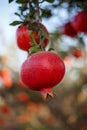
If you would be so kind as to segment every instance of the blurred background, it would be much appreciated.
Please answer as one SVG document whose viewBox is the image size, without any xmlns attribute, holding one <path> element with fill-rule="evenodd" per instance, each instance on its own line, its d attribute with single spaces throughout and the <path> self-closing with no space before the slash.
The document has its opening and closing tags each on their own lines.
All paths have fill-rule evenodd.
<svg viewBox="0 0 87 130">
<path fill-rule="evenodd" d="M 50 41 L 47 48 L 52 47 L 60 56 L 63 60 L 65 64 L 66 68 L 66 72 L 64 77 L 60 84 L 59 84 L 52 89 L 56 92 L 56 96 L 54 98 L 46 100 L 45 102 L 39 92 L 29 90 L 20 80 L 20 69 L 22 64 L 27 57 L 27 53 L 21 50 L 17 47 L 16 40 L 16 36 L 15 36 L 18 26 L 9 26 L 10 23 L 15 20 L 19 20 L 19 18 L 13 14 L 18 10 L 18 5 L 14 2 L 10 3 L 10 5 L 8 1 L 0 1 L 0 30 L 0 130 L 86 130 L 87 128 L 87 35 L 82 33 L 77 37 L 72 38 L 66 35 L 61 34 L 60 31 L 61 26 L 71 19 L 78 11 L 87 8 L 86 4 L 82 4 L 79 0 L 79 6 L 74 7 L 72 0 L 71 0 L 71 4 L 66 1 L 59 0 L 61 1 L 57 1 L 59 5 L 52 9 L 52 17 L 48 18 L 43 17 L 42 22 L 47 28 L 50 34 Z M 81 49 L 81 55 L 77 56 L 72 53 L 76 49 Z M 51 3 L 47 2 L 44 2 L 43 8 L 51 7 Z M 82 2 L 84 3 L 87 1 L 85 0 Z"/>
</svg>

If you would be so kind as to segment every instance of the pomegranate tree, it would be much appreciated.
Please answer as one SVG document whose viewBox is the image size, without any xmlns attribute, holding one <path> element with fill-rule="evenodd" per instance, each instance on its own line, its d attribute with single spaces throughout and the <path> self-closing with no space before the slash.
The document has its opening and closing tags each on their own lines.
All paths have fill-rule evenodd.
<svg viewBox="0 0 87 130">
<path fill-rule="evenodd" d="M 48 96 L 54 97 L 53 96 L 52 87 L 53 87 L 59 83 L 62 79 L 64 75 L 65 71 L 65 66 L 62 60 L 56 53 L 52 52 L 51 52 L 41 51 L 43 52 L 38 52 L 34 54 L 33 54 L 25 60 L 21 68 L 21 78 L 24 84 L 28 86 L 28 88 L 33 90 L 40 91 L 42 95 L 43 95 L 46 100 Z"/>
<path fill-rule="evenodd" d="M 28 56 L 27 58 L 22 65 L 20 75 L 22 83 L 23 81 L 23 86 L 27 86 L 28 88 L 36 91 L 40 91 L 42 95 L 43 95 L 46 100 L 48 96 L 54 97 L 53 96 L 52 87 L 53 87 L 59 83 L 62 80 L 65 73 L 65 66 L 63 60 L 55 53 L 51 52 L 51 51 L 46 51 L 46 46 L 49 42 L 49 33 L 45 26 L 42 23 L 43 17 L 45 17 L 50 18 L 48 17 L 52 15 L 50 8 L 45 10 L 41 4 L 44 2 L 54 3 L 54 0 L 45 0 L 47 1 L 41 0 L 43 1 L 35 0 L 25 0 L 27 1 L 16 0 L 16 4 L 17 2 L 20 6 L 19 7 L 19 12 L 14 13 L 20 18 L 20 21 L 15 21 L 10 24 L 11 25 L 15 25 L 20 24 L 20 25 L 17 29 L 16 34 L 16 38 L 18 47 L 23 50 L 28 52 Z M 51 33 L 50 37 L 52 37 L 53 34 Z M 14 0 L 10 0 L 11 3 Z M 70 35 L 73 37 L 74 34 Z M 51 48 L 49 48 L 49 50 L 53 49 Z M 76 36 L 76 31 L 75 34 Z M 52 41 L 51 39 L 51 41 L 50 44 Z"/>
</svg>

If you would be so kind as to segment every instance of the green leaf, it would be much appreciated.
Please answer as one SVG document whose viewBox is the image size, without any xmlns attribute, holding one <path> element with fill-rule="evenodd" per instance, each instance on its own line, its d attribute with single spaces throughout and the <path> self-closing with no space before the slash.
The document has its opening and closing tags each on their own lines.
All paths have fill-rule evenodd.
<svg viewBox="0 0 87 130">
<path fill-rule="evenodd" d="M 49 48 L 48 51 L 55 51 L 54 48 Z"/>
<path fill-rule="evenodd" d="M 44 37 L 44 39 L 47 38 L 47 34 L 43 28 L 42 27 L 41 32 L 42 37 Z"/>
<path fill-rule="evenodd" d="M 48 18 L 52 16 L 52 13 L 50 9 L 49 10 L 47 9 L 42 9 L 42 17 Z"/>
<path fill-rule="evenodd" d="M 9 3 L 13 2 L 15 0 L 8 0 Z"/>
<path fill-rule="evenodd" d="M 29 55 L 33 55 L 31 54 L 36 53 L 42 51 L 40 47 L 38 46 L 33 46 L 35 47 L 31 47 L 29 50 Z"/>
<path fill-rule="evenodd" d="M 12 21 L 14 22 L 10 23 L 10 25 L 15 26 L 24 22 L 20 21 Z"/>
<path fill-rule="evenodd" d="M 20 17 L 20 14 L 19 14 L 15 12 L 15 16 L 16 15 Z"/>
<path fill-rule="evenodd" d="M 33 35 L 32 30 L 30 33 L 31 44 L 30 42 L 31 46 L 36 46 L 36 42 Z"/>
<path fill-rule="evenodd" d="M 56 0 L 44 0 L 50 3 L 52 3 Z"/>
<path fill-rule="evenodd" d="M 25 3 L 26 3 L 25 0 L 16 0 L 16 3 L 20 4 Z"/>
</svg>

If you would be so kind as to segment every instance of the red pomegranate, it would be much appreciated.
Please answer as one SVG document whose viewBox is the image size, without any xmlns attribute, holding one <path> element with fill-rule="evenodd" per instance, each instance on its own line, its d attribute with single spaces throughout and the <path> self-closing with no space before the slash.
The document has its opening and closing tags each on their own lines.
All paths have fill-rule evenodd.
<svg viewBox="0 0 87 130">
<path fill-rule="evenodd" d="M 73 28 L 78 32 L 87 32 L 87 11 L 80 11 L 82 12 L 78 12 L 74 18 L 73 17 L 72 24 Z"/>
<path fill-rule="evenodd" d="M 30 31 L 26 25 L 22 25 L 20 26 L 19 26 L 16 32 L 16 34 L 17 44 L 19 48 L 25 51 L 30 51 L 28 50 L 32 47 L 31 42 L 30 33 L 31 29 Z M 43 42 L 45 47 L 46 47 L 47 43 L 48 45 L 49 39 L 49 35 L 48 31 L 44 25 L 43 24 L 39 24 L 41 25 L 41 28 L 39 29 L 43 29 L 47 35 L 47 39 L 46 37 Z M 32 33 L 35 41 L 37 45 L 38 44 L 40 43 L 39 35 L 39 31 L 33 31 Z M 36 26 L 38 26 L 40 25 L 36 23 Z M 32 23 L 31 26 L 33 26 Z"/>
<path fill-rule="evenodd" d="M 59 83 L 62 79 L 65 73 L 65 67 L 64 63 L 60 57 L 55 53 L 54 52 L 50 52 L 42 51 L 43 52 L 38 52 L 34 54 L 33 54 L 26 60 L 25 61 L 22 65 L 21 70 L 21 78 L 25 85 L 27 85 L 29 88 L 30 89 L 38 91 L 40 91 L 42 95 L 43 95 L 46 100 L 48 96 L 52 96 L 53 97 L 52 87 L 53 87 Z"/>
<path fill-rule="evenodd" d="M 72 28 L 71 22 L 66 23 L 64 26 L 63 25 L 60 32 L 65 35 L 69 36 L 70 37 L 76 37 L 77 33 L 73 27 Z"/>
<path fill-rule="evenodd" d="M 9 106 L 5 105 L 1 105 L 3 106 L 0 106 L 0 111 L 4 114 L 10 114 L 11 111 L 10 110 Z"/>
<path fill-rule="evenodd" d="M 83 57 L 84 54 L 82 50 L 78 48 L 76 48 L 72 51 L 72 55 L 77 58 L 79 58 Z"/>
</svg>

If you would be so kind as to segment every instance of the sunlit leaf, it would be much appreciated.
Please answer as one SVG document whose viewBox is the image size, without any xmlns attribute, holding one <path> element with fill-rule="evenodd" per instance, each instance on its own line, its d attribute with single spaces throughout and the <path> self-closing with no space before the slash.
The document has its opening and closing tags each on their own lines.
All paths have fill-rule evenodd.
<svg viewBox="0 0 87 130">
<path fill-rule="evenodd" d="M 11 23 L 9 24 L 13 26 L 23 23 L 22 21 L 12 21 L 14 22 Z"/>
</svg>

